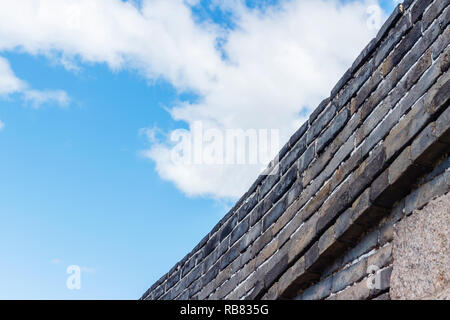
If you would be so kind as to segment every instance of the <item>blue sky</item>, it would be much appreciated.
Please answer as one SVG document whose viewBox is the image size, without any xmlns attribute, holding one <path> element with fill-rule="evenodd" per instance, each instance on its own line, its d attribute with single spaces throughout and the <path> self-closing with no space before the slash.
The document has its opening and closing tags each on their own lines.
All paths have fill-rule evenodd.
<svg viewBox="0 0 450 320">
<path fill-rule="evenodd" d="M 107 45 L 101 50 L 85 42 L 82 28 L 79 40 L 61 39 L 42 31 L 15 24 L 14 19 L 0 26 L 0 39 L 5 37 L 7 27 L 20 29 L 20 36 L 0 42 L 0 56 L 10 67 L 3 77 L 0 72 L 0 162 L 0 299 L 136 299 L 154 282 L 195 246 L 220 219 L 257 173 L 251 172 L 240 182 L 242 169 L 230 169 L 219 175 L 208 169 L 189 172 L 187 180 L 178 180 L 177 172 L 151 151 L 155 145 L 171 151 L 165 140 L 166 134 L 177 128 L 186 128 L 204 113 L 197 110 L 208 110 L 208 117 L 224 117 L 227 113 L 217 101 L 240 94 L 248 97 L 242 105 L 261 103 L 253 93 L 261 89 L 250 77 L 244 89 L 229 87 L 233 81 L 223 80 L 218 91 L 197 71 L 210 62 L 209 72 L 217 73 L 220 80 L 231 74 L 241 77 L 258 66 L 276 74 L 280 65 L 274 64 L 272 70 L 270 58 L 244 60 L 254 52 L 250 49 L 243 51 L 244 43 L 259 43 L 258 35 L 270 28 L 266 42 L 292 32 L 282 21 L 295 18 L 295 9 L 287 16 L 277 16 L 277 11 L 259 11 L 257 1 L 228 1 L 226 7 L 218 7 L 208 1 L 190 2 L 175 1 L 178 7 L 192 13 L 184 16 L 195 26 L 186 37 L 199 40 L 199 50 L 205 49 L 204 60 L 183 59 L 183 44 L 172 60 L 163 58 L 171 55 L 174 46 L 166 47 L 155 39 L 155 54 L 139 56 L 140 48 L 130 53 L 120 49 L 120 56 L 110 55 L 117 47 Z M 286 128 L 281 137 L 288 137 L 320 98 L 325 97 L 335 82 L 376 30 L 354 35 L 342 35 L 346 48 L 341 55 L 325 56 L 333 73 L 327 81 L 317 78 L 317 85 L 295 98 L 280 103 L 293 106 L 285 109 L 273 103 L 263 107 L 268 112 L 274 109 L 285 117 L 276 118 L 266 126 Z M 230 107 L 230 115 L 241 114 L 245 121 L 231 120 L 222 127 L 248 127 L 271 119 L 270 115 L 252 118 L 240 105 L 238 112 Z M 70 264 L 82 267 L 81 290 L 69 290 L 66 286 L 66 269 Z M 364 8 L 346 0 L 345 20 L 354 13 L 355 25 L 363 21 Z M 293 79 L 290 75 L 279 79 L 280 86 L 268 100 L 290 95 L 289 83 Z M 14 17 L 22 8 L 2 4 L 0 10 Z M 303 29 L 290 35 L 300 45 L 308 30 Z M 393 1 L 380 1 L 383 12 L 390 12 L 394 5 Z M 315 5 L 296 4 L 296 10 L 315 10 Z M 290 4 L 267 1 L 269 10 L 275 5 L 290 9 Z M 337 24 L 342 13 L 337 9 L 329 13 Z M 305 79 L 309 79 L 321 69 L 305 70 Z M 6 84 L 19 80 L 25 84 L 14 89 Z M 167 38 L 177 45 L 178 35 L 168 32 Z M 163 15 L 171 11 L 160 6 L 153 12 Z M 231 72 L 223 54 L 236 63 Z M 325 28 L 316 35 L 325 39 L 330 30 Z M 63 98 L 56 98 L 51 92 L 64 92 Z M 170 15 L 159 20 L 174 24 Z M 230 43 L 219 52 L 218 43 Z M 288 127 L 284 121 L 297 115 Z M 219 186 L 224 175 L 232 177 Z M 158 139 L 142 133 L 158 133 Z M 314 43 L 302 52 L 314 50 Z M 230 185 L 239 184 L 238 193 Z M 197 67 L 189 70 L 191 61 Z M 230 106 L 241 102 L 230 100 Z M 186 106 L 199 106 L 194 111 Z M 263 48 L 258 56 L 265 56 Z M 116 10 L 125 10 L 118 4 Z"/>
</svg>

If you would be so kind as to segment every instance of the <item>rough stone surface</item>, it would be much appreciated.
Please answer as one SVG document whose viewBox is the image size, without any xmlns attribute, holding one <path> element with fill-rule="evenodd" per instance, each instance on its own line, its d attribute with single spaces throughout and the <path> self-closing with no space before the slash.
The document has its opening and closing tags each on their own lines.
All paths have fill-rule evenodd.
<svg viewBox="0 0 450 320">
<path fill-rule="evenodd" d="M 394 248 L 393 271 L 391 280 L 390 295 L 391 299 L 419 299 L 435 295 L 448 288 L 450 283 L 450 193 L 432 201 L 421 210 L 417 210 L 410 216 L 402 220 L 395 226 L 394 237 Z"/>
</svg>

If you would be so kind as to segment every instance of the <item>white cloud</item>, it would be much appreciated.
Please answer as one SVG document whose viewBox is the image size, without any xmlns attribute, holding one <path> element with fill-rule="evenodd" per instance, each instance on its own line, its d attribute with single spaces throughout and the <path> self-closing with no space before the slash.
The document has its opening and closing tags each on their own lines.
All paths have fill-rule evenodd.
<svg viewBox="0 0 450 320">
<path fill-rule="evenodd" d="M 4 58 L 0 56 L 0 97 L 4 97 L 16 93 L 23 95 L 25 102 L 30 103 L 32 107 L 37 108 L 45 103 L 52 102 L 64 107 L 68 106 L 69 102 L 69 98 L 66 92 L 62 90 L 47 90 L 43 91 L 32 89 L 29 86 L 26 82 L 18 78 L 13 71 L 8 61 Z"/>
<path fill-rule="evenodd" d="M 262 10 L 250 10 L 238 0 L 219 2 L 223 8 L 232 11 L 237 28 L 227 31 L 210 22 L 198 23 L 192 15 L 191 7 L 199 1 L 165 0 L 144 0 L 140 6 L 117 0 L 24 0 L 3 2 L 0 12 L 0 51 L 19 50 L 33 54 L 45 54 L 50 58 L 59 57 L 60 63 L 72 70 L 76 70 L 78 64 L 105 63 L 113 70 L 131 68 L 138 71 L 150 81 L 162 76 L 179 90 L 192 90 L 200 96 L 196 103 L 181 103 L 169 111 L 174 119 L 186 122 L 190 126 L 199 119 L 207 127 L 215 126 L 221 129 L 240 128 L 279 128 L 283 143 L 305 119 L 306 114 L 298 114 L 302 110 L 310 111 L 323 98 L 327 96 L 331 88 L 376 31 L 367 27 L 367 8 L 377 2 L 373 0 L 352 1 L 342 4 L 336 0 L 299 0 L 283 1 L 280 5 Z M 145 155 L 155 161 L 160 176 L 173 182 L 188 195 L 210 195 L 218 197 L 235 197 L 241 195 L 256 176 L 260 168 L 241 166 L 179 166 L 170 161 L 172 146 L 166 142 L 153 141 Z M 217 39 L 226 39 L 221 50 L 217 49 Z"/>
<path fill-rule="evenodd" d="M 281 132 L 281 142 L 284 143 L 300 124 L 307 119 L 298 113 L 305 108 L 309 112 L 324 98 L 328 95 L 332 87 L 376 31 L 367 28 L 367 4 L 352 2 L 342 6 L 332 1 L 293 1 L 285 3 L 281 8 L 267 10 L 265 14 L 245 9 L 239 12 L 238 29 L 228 34 L 228 40 L 223 49 L 229 58 L 230 63 L 216 69 L 216 81 L 210 83 L 203 92 L 200 102 L 192 104 L 181 104 L 171 111 L 173 118 L 187 122 L 192 126 L 194 121 L 199 120 L 224 129 L 231 128 L 278 128 Z M 175 182 L 180 189 L 190 195 L 202 195 L 207 194 L 219 197 L 239 197 L 257 176 L 259 168 L 255 166 L 188 166 L 174 164 L 170 158 L 170 153 L 173 148 L 170 144 L 156 144 L 148 151 L 147 156 L 156 161 L 158 173 L 166 179 Z"/>
<path fill-rule="evenodd" d="M 23 90 L 26 86 L 22 80 L 18 79 L 12 70 L 8 61 L 2 57 L 0 57 L 0 96 L 3 96 Z"/>
<path fill-rule="evenodd" d="M 53 91 L 49 90 L 44 91 L 32 90 L 27 90 L 23 92 L 25 101 L 30 103 L 33 108 L 38 108 L 42 105 L 48 103 L 55 103 L 62 107 L 67 107 L 70 100 L 66 92 L 61 90 L 57 90 Z"/>
<path fill-rule="evenodd" d="M 0 131 L 4 129 L 5 126 L 3 122 L 0 120 Z"/>
</svg>

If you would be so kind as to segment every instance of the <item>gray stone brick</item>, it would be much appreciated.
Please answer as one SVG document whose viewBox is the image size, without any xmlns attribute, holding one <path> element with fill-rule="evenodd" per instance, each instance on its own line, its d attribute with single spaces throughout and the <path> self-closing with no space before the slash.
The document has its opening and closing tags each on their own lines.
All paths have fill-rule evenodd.
<svg viewBox="0 0 450 320">
<path fill-rule="evenodd" d="M 240 251 L 241 253 L 248 249 L 248 248 L 261 234 L 262 227 L 262 223 L 261 222 L 256 224 L 248 230 L 248 231 L 244 236 L 243 241 L 241 241 L 240 246 Z"/>
<path fill-rule="evenodd" d="M 350 189 L 350 198 L 353 199 L 367 187 L 382 170 L 386 159 L 386 152 L 384 146 L 380 146 L 375 148 L 372 153 L 357 170 L 354 175 L 354 183 Z"/>
<path fill-rule="evenodd" d="M 287 255 L 283 255 L 268 271 L 265 275 L 264 278 L 264 287 L 266 288 L 270 288 L 270 287 L 277 278 L 280 277 L 282 273 L 286 270 L 288 263 L 288 257 Z"/>
<path fill-rule="evenodd" d="M 309 118 L 309 123 L 311 123 L 311 124 L 316 120 L 320 113 L 322 113 L 325 108 L 329 105 L 330 101 L 330 100 L 328 97 L 321 102 L 317 108 L 313 111 L 312 112 Z M 304 132 L 305 131 L 303 131 L 302 136 Z"/>
<path fill-rule="evenodd" d="M 160 298 L 164 293 L 164 288 L 163 286 L 159 286 L 155 288 L 152 293 L 152 299 L 156 300 Z"/>
<path fill-rule="evenodd" d="M 232 217 L 227 221 L 225 222 L 220 230 L 220 241 L 222 242 L 231 232 L 237 224 L 238 218 L 238 216 L 236 215 Z"/>
<path fill-rule="evenodd" d="M 263 225 L 263 232 L 267 230 L 283 213 L 286 208 L 286 206 L 285 199 L 276 204 L 267 214 L 264 218 Z"/>
<path fill-rule="evenodd" d="M 303 291 L 301 295 L 296 298 L 298 300 L 320 300 L 330 295 L 331 291 L 332 281 L 332 277 L 329 277 L 325 279 Z"/>
<path fill-rule="evenodd" d="M 446 172 L 438 177 L 414 190 L 412 193 L 407 196 L 405 200 L 405 204 L 404 213 L 407 215 L 412 214 L 413 210 L 420 209 L 432 199 L 436 197 L 440 196 L 450 191 L 450 171 L 446 171 Z"/>
<path fill-rule="evenodd" d="M 374 63 L 376 67 L 382 62 L 395 46 L 402 38 L 406 31 L 412 27 L 412 24 L 408 15 L 404 15 L 399 21 L 396 26 L 396 28 L 390 31 L 388 36 L 377 49 L 374 58 Z"/>
<path fill-rule="evenodd" d="M 187 263 L 183 266 L 182 277 L 183 277 L 189 273 L 194 267 L 196 262 L 195 258 L 192 258 L 187 261 Z"/>
<path fill-rule="evenodd" d="M 328 124 L 333 118 L 336 113 L 336 108 L 334 104 L 330 104 L 325 108 L 323 112 L 311 126 L 307 132 L 307 139 L 306 141 L 308 145 L 313 141 Z"/>
<path fill-rule="evenodd" d="M 403 6 L 399 4 L 399 5 L 396 6 L 394 10 L 379 30 L 376 37 L 377 40 L 381 40 L 383 38 L 387 35 L 389 30 L 394 27 L 396 22 L 397 22 L 402 15 L 403 11 Z"/>
<path fill-rule="evenodd" d="M 316 242 L 306 251 L 305 256 L 305 269 L 308 269 L 312 267 L 313 265 L 317 260 L 319 256 L 319 251 L 318 242 Z"/>
<path fill-rule="evenodd" d="M 258 201 L 261 201 L 265 196 L 273 187 L 279 180 L 280 179 L 280 175 L 278 174 L 270 174 L 272 175 L 267 175 L 267 176 L 263 181 L 261 186 L 258 191 Z"/>
<path fill-rule="evenodd" d="M 312 161 L 314 159 L 315 153 L 315 144 L 311 144 L 299 159 L 298 162 L 298 169 L 299 173 L 303 173 L 308 166 Z"/>
<path fill-rule="evenodd" d="M 391 225 L 390 223 L 385 225 L 380 229 L 380 233 L 378 235 L 378 244 L 382 246 L 383 245 L 387 242 L 388 242 L 392 241 L 393 231 L 392 223 Z"/>
<path fill-rule="evenodd" d="M 436 19 L 445 7 L 449 5 L 450 1 L 450 0 L 443 0 L 439 1 L 434 1 L 432 4 L 425 12 L 422 19 L 423 25 L 424 30 Z"/>
<path fill-rule="evenodd" d="M 314 215 L 297 230 L 295 232 L 292 236 L 291 240 L 285 244 L 289 247 L 288 254 L 289 252 L 289 262 L 294 261 L 301 252 L 308 246 L 312 239 L 316 236 L 316 231 L 317 217 L 318 216 Z"/>
<path fill-rule="evenodd" d="M 303 154 L 306 149 L 306 137 L 305 136 L 300 139 L 300 141 L 299 139 L 295 145 L 286 155 L 280 162 L 281 175 L 282 174 L 284 174 L 299 157 Z"/>
<path fill-rule="evenodd" d="M 367 261 L 364 259 L 360 261 L 337 273 L 335 275 L 333 278 L 332 288 L 332 292 L 337 292 L 354 283 L 362 279 L 366 275 Z"/>
<path fill-rule="evenodd" d="M 348 204 L 350 200 L 349 189 L 350 183 L 348 182 L 344 185 L 326 201 L 319 211 L 317 215 L 318 215 L 318 221 L 316 229 L 316 233 L 320 233 L 331 224 L 336 217 L 343 211 Z"/>
<path fill-rule="evenodd" d="M 370 56 L 376 47 L 379 43 L 379 42 L 378 40 L 377 42 L 375 38 L 369 42 L 356 59 L 351 66 L 352 70 L 358 70 L 370 57 Z"/>
<path fill-rule="evenodd" d="M 350 208 L 340 215 L 334 225 L 335 237 L 341 241 L 347 243 L 351 243 L 364 232 L 364 227 L 357 224 L 353 223 L 352 218 L 352 212 L 351 208 Z"/>
<path fill-rule="evenodd" d="M 295 145 L 299 139 L 303 136 L 308 128 L 309 124 L 309 123 L 307 120 L 291 137 L 289 140 L 289 144 L 291 147 Z"/>
<path fill-rule="evenodd" d="M 391 300 L 388 292 L 381 294 L 371 300 Z"/>
<path fill-rule="evenodd" d="M 345 84 L 350 80 L 352 76 L 353 70 L 352 68 L 349 68 L 340 79 L 336 85 L 334 87 L 331 92 L 331 97 L 334 97 Z"/>
<path fill-rule="evenodd" d="M 218 274 L 220 270 L 220 261 L 217 261 L 212 268 L 208 270 L 202 278 L 203 286 L 204 287 L 205 287 L 211 282 L 215 279 Z"/>
<path fill-rule="evenodd" d="M 389 167 L 388 172 L 389 183 L 392 185 L 400 179 L 400 177 L 406 173 L 408 168 L 412 165 L 411 154 L 411 148 L 409 145 L 408 147 L 404 149 L 401 153 L 394 161 Z"/>
<path fill-rule="evenodd" d="M 343 109 L 336 117 L 331 123 L 330 125 L 324 132 L 317 140 L 316 147 L 316 152 L 319 153 L 324 149 L 337 134 L 339 130 L 343 127 L 349 118 L 349 113 L 348 109 Z"/>
<path fill-rule="evenodd" d="M 294 201 L 295 201 L 303 190 L 303 186 L 301 180 L 296 180 L 296 181 L 288 192 L 286 200 L 287 202 L 286 204 L 288 208 Z"/>
<path fill-rule="evenodd" d="M 432 47 L 432 53 L 433 59 L 436 59 L 446 47 L 448 44 L 448 40 L 450 36 L 450 26 L 447 26 L 447 28 L 445 30 L 433 44 Z M 449 11 L 450 11 L 450 10 L 446 10 Z"/>
<path fill-rule="evenodd" d="M 240 221 L 247 217 L 248 215 L 255 206 L 257 203 L 258 199 L 257 192 L 253 192 L 251 195 L 250 194 L 239 209 L 237 214 L 238 216 L 238 221 Z"/>
<path fill-rule="evenodd" d="M 442 14 L 438 19 L 442 29 L 445 29 L 448 25 L 450 21 L 450 7 L 447 7 Z"/>
<path fill-rule="evenodd" d="M 239 223 L 231 233 L 230 240 L 230 246 L 231 246 L 248 231 L 249 227 L 249 218 L 246 219 Z"/>
<path fill-rule="evenodd" d="M 417 21 L 422 15 L 426 8 L 431 4 L 432 0 L 419 0 L 421 1 L 417 1 L 413 6 L 411 10 L 411 18 L 413 23 Z"/>
<path fill-rule="evenodd" d="M 436 136 L 438 136 L 441 142 L 450 143 L 450 109 L 448 106 L 447 108 L 440 116 L 437 120 L 436 123 L 435 127 L 436 131 Z"/>
<path fill-rule="evenodd" d="M 367 258 L 368 260 L 367 264 L 368 266 L 372 266 L 373 265 L 379 267 L 377 268 L 382 268 L 386 266 L 392 262 L 392 245 L 390 244 L 380 248 L 372 255 Z M 391 225 L 390 230 L 392 230 L 393 229 Z"/>
<path fill-rule="evenodd" d="M 448 100 L 450 99 L 448 93 L 450 89 L 450 74 L 446 73 L 437 80 L 436 84 L 431 87 L 425 96 L 424 101 L 425 107 L 428 113 L 433 114 L 437 113 L 443 108 L 448 105 Z"/>
<path fill-rule="evenodd" d="M 337 241 L 335 235 L 334 226 L 332 226 L 326 230 L 320 237 L 318 243 L 318 254 L 321 255 L 327 250 Z"/>
<path fill-rule="evenodd" d="M 181 277 L 181 273 L 182 272 L 178 271 L 170 277 L 167 281 L 166 286 L 166 290 L 168 290 L 174 286 L 179 280 L 180 282 Z"/>
<path fill-rule="evenodd" d="M 271 202 L 274 204 L 287 192 L 295 181 L 297 177 L 297 167 L 295 163 L 286 174 L 282 177 L 281 178 L 279 182 L 273 189 L 268 197 L 270 197 Z"/>
<path fill-rule="evenodd" d="M 221 257 L 220 266 L 220 270 L 222 270 L 226 268 L 226 267 L 238 257 L 240 252 L 239 247 L 235 246 L 233 246 L 229 248 L 229 250 Z"/>
<path fill-rule="evenodd" d="M 365 63 L 356 73 L 354 77 L 348 84 L 338 97 L 337 102 L 337 110 L 341 110 L 343 106 L 345 106 L 361 87 L 371 76 L 375 68 L 373 60 L 370 60 Z"/>
<path fill-rule="evenodd" d="M 354 105 L 353 107 L 352 105 L 352 113 L 356 112 L 360 107 L 362 104 L 377 87 L 382 80 L 383 76 L 380 70 L 376 69 L 368 81 L 364 83 L 358 92 L 355 98 Z"/>
</svg>

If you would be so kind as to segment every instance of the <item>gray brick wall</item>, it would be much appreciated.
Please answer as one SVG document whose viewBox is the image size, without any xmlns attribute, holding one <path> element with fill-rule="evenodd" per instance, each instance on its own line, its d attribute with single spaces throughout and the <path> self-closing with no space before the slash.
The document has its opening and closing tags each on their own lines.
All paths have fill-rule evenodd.
<svg viewBox="0 0 450 320">
<path fill-rule="evenodd" d="M 295 298 L 304 299 L 375 298 L 386 299 L 390 271 L 390 242 L 392 222 L 399 212 L 410 212 L 429 201 L 434 193 L 441 193 L 449 188 L 448 170 L 443 171 L 450 148 L 449 79 L 450 0 L 408 0 L 397 7 L 382 28 L 332 90 L 330 97 L 324 100 L 280 151 L 279 162 L 272 162 L 265 172 L 276 172 L 272 175 L 262 174 L 236 204 L 201 242 L 143 295 L 141 299 L 262 299 Z M 367 266 L 374 262 L 379 263 L 383 289 L 367 290 Z"/>
</svg>

